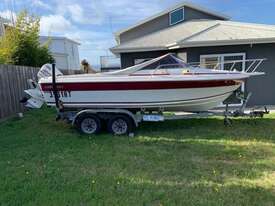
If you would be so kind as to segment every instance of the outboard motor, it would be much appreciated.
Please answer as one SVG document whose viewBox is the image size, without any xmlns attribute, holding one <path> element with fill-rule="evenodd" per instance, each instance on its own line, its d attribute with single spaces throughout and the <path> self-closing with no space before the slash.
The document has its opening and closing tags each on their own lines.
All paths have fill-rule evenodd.
<svg viewBox="0 0 275 206">
<path fill-rule="evenodd" d="M 37 75 L 39 81 L 42 78 L 51 77 L 52 75 L 52 64 L 44 64 L 39 71 Z M 61 76 L 64 74 L 61 71 L 56 68 L 55 69 L 55 75 L 57 76 Z"/>
<path fill-rule="evenodd" d="M 39 84 L 34 81 L 35 80 L 29 79 L 28 81 L 28 85 L 29 89 L 23 91 L 26 95 L 19 101 L 24 104 L 25 107 L 32 108 L 41 108 L 45 101 L 44 102 L 44 97 L 42 92 L 41 92 Z M 47 64 L 43 65 L 37 74 L 38 80 L 38 81 L 42 78 L 48 78 L 52 76 L 52 65 L 50 64 Z M 63 75 L 61 71 L 57 69 L 55 69 L 55 76 L 59 76 Z"/>
</svg>

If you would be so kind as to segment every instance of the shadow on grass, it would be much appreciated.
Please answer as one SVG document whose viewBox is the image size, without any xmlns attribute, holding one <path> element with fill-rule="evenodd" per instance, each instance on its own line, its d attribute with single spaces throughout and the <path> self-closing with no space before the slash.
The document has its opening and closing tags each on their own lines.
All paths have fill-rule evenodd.
<svg viewBox="0 0 275 206">
<path fill-rule="evenodd" d="M 169 166 L 172 168 L 177 168 L 175 173 L 182 173 L 178 171 L 183 171 L 182 176 L 183 180 L 186 176 L 189 180 L 196 179 L 206 173 L 211 180 L 212 176 L 216 180 L 222 182 L 234 177 L 241 178 L 256 179 L 261 177 L 267 173 L 272 173 L 275 169 L 275 164 L 273 163 L 275 159 L 275 145 L 271 143 L 265 143 L 257 142 L 257 143 L 246 141 L 231 141 L 222 139 L 218 140 L 192 139 L 175 139 L 160 137 L 161 138 L 139 137 L 135 141 L 144 146 L 153 150 L 158 147 L 159 152 L 151 152 L 151 156 L 146 156 L 146 161 L 155 167 L 159 167 L 153 163 L 156 161 L 159 162 L 166 160 L 162 162 L 167 166 L 166 170 L 170 171 Z M 217 179 L 215 178 L 215 174 L 220 177 Z M 197 171 L 197 173 L 192 174 L 192 171 Z M 171 175 L 167 173 L 163 176 Z"/>
<path fill-rule="evenodd" d="M 244 184 L 244 182 L 229 182 L 225 184 L 219 184 L 204 180 L 205 181 L 193 181 L 189 183 L 177 181 L 178 182 L 143 180 L 133 177 L 129 178 L 122 178 L 122 185 L 118 187 L 123 188 L 123 183 L 132 185 L 131 188 L 140 188 L 144 193 L 148 192 L 150 195 L 150 190 L 158 191 L 159 188 L 166 188 L 161 191 L 146 198 L 146 196 L 142 193 L 138 195 L 140 195 L 140 199 L 144 201 L 143 204 L 147 205 L 161 205 L 161 203 L 165 203 L 169 205 L 256 205 L 274 205 L 275 194 L 271 187 L 270 189 L 250 184 Z M 173 195 L 173 199 L 169 198 Z"/>
<path fill-rule="evenodd" d="M 96 205 L 181 205 L 209 205 L 213 206 L 228 205 L 250 205 L 254 206 L 263 205 L 269 206 L 274 205 L 274 200 L 275 196 L 274 191 L 270 188 L 255 184 L 243 181 L 229 182 L 222 184 L 205 179 L 198 179 L 186 182 L 186 181 L 178 178 L 177 180 L 173 181 L 160 178 L 150 178 L 132 175 L 119 175 L 105 176 L 103 173 L 97 176 L 94 176 L 90 179 L 85 177 L 77 184 L 84 183 L 85 187 L 80 188 L 75 184 L 68 184 L 64 185 L 63 190 L 67 191 L 63 197 L 71 204 L 75 195 L 69 191 L 76 191 L 80 189 L 83 206 L 91 202 Z"/>
<path fill-rule="evenodd" d="M 235 139 L 242 140 L 253 139 L 262 140 L 275 141 L 275 118 L 267 118 L 260 119 L 240 118 L 233 119 L 233 125 L 229 126 L 224 126 L 224 120 L 221 118 L 193 119 L 183 120 L 175 120 L 162 122 L 142 123 L 136 134 L 143 136 L 153 136 L 157 137 L 160 136 L 168 138 L 182 138 L 186 137 L 196 139 Z"/>
</svg>

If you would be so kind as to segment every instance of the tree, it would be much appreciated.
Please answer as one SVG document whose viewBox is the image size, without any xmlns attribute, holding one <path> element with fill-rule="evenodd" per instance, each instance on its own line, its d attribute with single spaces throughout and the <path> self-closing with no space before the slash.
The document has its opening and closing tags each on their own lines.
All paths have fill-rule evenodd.
<svg viewBox="0 0 275 206">
<path fill-rule="evenodd" d="M 40 18 L 36 17 L 37 16 L 29 15 L 27 11 L 23 11 L 18 15 L 15 26 L 10 26 L 6 28 L 5 34 L 0 40 L 0 63 L 9 64 L 30 66 L 39 67 L 46 63 L 53 63 L 54 60 L 48 49 L 49 41 L 45 45 L 40 45 L 39 38 Z"/>
</svg>

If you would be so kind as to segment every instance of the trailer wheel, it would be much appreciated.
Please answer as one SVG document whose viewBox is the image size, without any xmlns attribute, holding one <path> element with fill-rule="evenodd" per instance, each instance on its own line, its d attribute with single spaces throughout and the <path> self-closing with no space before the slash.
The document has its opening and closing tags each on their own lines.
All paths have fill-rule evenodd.
<svg viewBox="0 0 275 206">
<path fill-rule="evenodd" d="M 79 131 L 85 134 L 90 134 L 88 135 L 95 134 L 96 134 L 100 132 L 101 128 L 101 122 L 99 118 L 95 115 L 91 114 L 83 114 L 85 115 L 81 115 L 76 122 L 76 125 Z"/>
<path fill-rule="evenodd" d="M 134 127 L 133 122 L 128 116 L 124 115 L 115 115 L 114 117 L 109 120 L 108 125 L 108 131 L 113 134 L 116 135 L 124 135 L 129 133 L 132 132 L 132 131 Z"/>
</svg>

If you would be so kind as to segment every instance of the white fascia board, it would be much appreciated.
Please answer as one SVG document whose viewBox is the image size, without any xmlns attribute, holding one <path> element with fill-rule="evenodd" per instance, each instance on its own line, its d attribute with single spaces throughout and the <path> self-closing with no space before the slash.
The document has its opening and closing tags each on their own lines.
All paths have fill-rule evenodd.
<svg viewBox="0 0 275 206">
<path fill-rule="evenodd" d="M 273 38 L 264 38 L 258 39 L 260 38 L 252 39 L 232 40 L 214 41 L 207 41 L 189 42 L 185 42 L 179 46 L 181 47 L 179 48 L 196 47 L 215 46 L 219 46 L 234 45 L 255 44 L 273 43 L 275 43 L 275 37 Z"/>
<path fill-rule="evenodd" d="M 241 40 L 234 40 L 214 41 L 210 41 L 190 42 L 184 42 L 184 43 L 179 45 L 179 44 L 171 46 L 172 47 L 156 47 L 148 48 L 133 48 L 121 49 L 111 48 L 110 51 L 115 54 L 126 53 L 140 52 L 155 51 L 171 50 L 175 49 L 184 48 L 201 47 L 214 46 L 224 46 L 233 45 L 258 44 L 271 43 L 275 43 L 275 37 L 273 38 L 251 39 Z"/>
<path fill-rule="evenodd" d="M 70 56 L 66 53 L 50 52 L 52 55 L 62 57 L 67 57 Z"/>
<path fill-rule="evenodd" d="M 181 47 L 178 45 L 176 46 L 168 47 L 169 50 L 177 49 Z"/>
<path fill-rule="evenodd" d="M 167 50 L 167 48 L 165 47 L 149 47 L 147 48 L 131 48 L 123 49 L 111 48 L 110 50 L 113 54 L 117 55 L 121 53 L 127 53 L 140 52 L 155 51 L 160 51 Z"/>
<path fill-rule="evenodd" d="M 80 43 L 74 40 L 70 39 L 66 37 L 51 36 L 40 36 L 40 39 L 47 40 L 49 39 L 52 40 L 50 39 L 55 40 L 59 40 L 68 41 L 78 45 L 82 45 Z"/>
<path fill-rule="evenodd" d="M 176 42 L 169 44 L 166 45 L 167 48 L 172 47 L 178 45 L 178 43 Z"/>
</svg>

